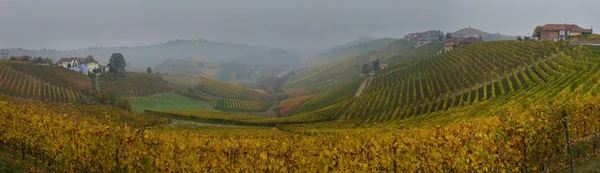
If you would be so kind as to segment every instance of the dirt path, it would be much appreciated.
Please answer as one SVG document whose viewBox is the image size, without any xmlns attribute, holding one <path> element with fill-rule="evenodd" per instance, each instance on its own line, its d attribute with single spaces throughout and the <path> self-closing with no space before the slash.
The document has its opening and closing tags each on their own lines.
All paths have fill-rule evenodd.
<svg viewBox="0 0 600 173">
<path fill-rule="evenodd" d="M 361 84 L 355 94 L 354 97 L 359 97 L 366 88 L 367 88 L 371 81 L 373 77 L 374 76 L 370 76 L 368 77 L 364 80 L 361 83 Z"/>
</svg>

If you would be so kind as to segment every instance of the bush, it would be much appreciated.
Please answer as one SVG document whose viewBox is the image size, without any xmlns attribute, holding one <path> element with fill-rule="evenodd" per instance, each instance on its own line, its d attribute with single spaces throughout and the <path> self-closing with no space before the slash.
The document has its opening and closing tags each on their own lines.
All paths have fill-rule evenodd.
<svg viewBox="0 0 600 173">
<path fill-rule="evenodd" d="M 127 99 L 120 99 L 118 103 L 118 107 L 124 110 L 130 111 L 132 110 L 132 106 L 131 102 Z"/>
<path fill-rule="evenodd" d="M 104 93 L 100 93 L 94 92 L 93 95 L 94 96 L 96 101 L 102 104 L 106 104 L 108 103 L 110 98 L 109 97 L 108 95 Z"/>
</svg>

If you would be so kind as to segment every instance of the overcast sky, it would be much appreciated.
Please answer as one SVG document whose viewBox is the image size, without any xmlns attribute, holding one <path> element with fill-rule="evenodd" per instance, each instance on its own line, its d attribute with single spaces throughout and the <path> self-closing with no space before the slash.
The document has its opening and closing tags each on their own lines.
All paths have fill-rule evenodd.
<svg viewBox="0 0 600 173">
<path fill-rule="evenodd" d="M 131 46 L 155 44 L 176 39 L 202 39 L 253 44 L 297 50 L 311 50 L 322 49 L 355 39 L 360 36 L 381 37 L 401 37 L 410 32 L 434 29 L 445 31 L 453 31 L 470 26 L 490 32 L 517 35 L 530 34 L 535 26 L 547 23 L 575 23 L 585 28 L 595 27 L 600 29 L 600 0 L 397 0 L 196 0 L 6 0 L 0 0 L 0 48 L 11 48 L 18 47 L 31 49 L 50 48 L 67 49 L 94 46 Z"/>
</svg>

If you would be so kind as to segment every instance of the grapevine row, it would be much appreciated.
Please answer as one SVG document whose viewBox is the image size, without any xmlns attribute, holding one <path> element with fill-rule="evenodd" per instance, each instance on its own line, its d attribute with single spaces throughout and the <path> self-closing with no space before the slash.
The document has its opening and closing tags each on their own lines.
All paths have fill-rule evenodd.
<svg viewBox="0 0 600 173">
<path fill-rule="evenodd" d="M 245 111 L 252 112 L 262 112 L 269 108 L 273 103 L 272 101 L 251 101 L 247 100 L 229 99 L 218 99 L 214 100 L 214 102 L 216 109 L 232 111 L 236 111 L 245 112 Z"/>
<path fill-rule="evenodd" d="M 63 103 L 82 103 L 87 102 L 87 98 L 84 92 L 70 88 L 55 85 L 29 75 L 14 69 L 12 67 L 4 65 L 0 65 L 0 91 L 4 94 L 23 98 Z"/>
<path fill-rule="evenodd" d="M 202 82 L 195 88 L 201 91 L 212 95 L 216 97 L 231 99 L 252 100 L 274 100 L 277 98 L 269 94 L 249 89 L 242 86 L 228 83 L 210 79 L 206 79 Z"/>
</svg>

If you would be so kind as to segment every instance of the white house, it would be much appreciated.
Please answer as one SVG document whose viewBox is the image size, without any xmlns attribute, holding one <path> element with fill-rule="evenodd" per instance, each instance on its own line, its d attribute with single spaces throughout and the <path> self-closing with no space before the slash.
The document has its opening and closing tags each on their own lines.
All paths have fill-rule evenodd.
<svg viewBox="0 0 600 173">
<path fill-rule="evenodd" d="M 57 60 L 57 65 L 63 66 L 65 68 L 69 68 L 73 66 L 79 66 L 80 62 L 84 59 L 82 58 L 72 57 L 70 58 L 61 58 L 58 62 Z"/>
</svg>

